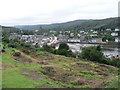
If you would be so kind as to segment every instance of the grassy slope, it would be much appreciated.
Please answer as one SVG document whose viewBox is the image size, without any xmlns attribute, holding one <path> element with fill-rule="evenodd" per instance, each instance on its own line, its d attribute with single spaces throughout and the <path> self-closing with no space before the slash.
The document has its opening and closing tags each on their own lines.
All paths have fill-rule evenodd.
<svg viewBox="0 0 120 90">
<path fill-rule="evenodd" d="M 5 53 L 2 53 L 2 56 L 0 54 L 0 58 L 1 56 L 2 58 L 3 66 L 3 80 L 2 84 L 4 88 L 35 88 L 44 87 L 42 88 L 51 87 L 74 87 L 83 88 L 87 88 L 92 87 L 90 88 L 98 87 L 100 86 L 100 82 L 101 84 L 106 78 L 110 79 L 116 77 L 117 75 L 117 68 L 110 66 L 106 65 L 102 66 L 101 64 L 95 63 L 89 61 L 79 60 L 76 59 L 63 56 L 50 54 L 51 53 L 43 52 L 37 53 L 39 57 L 34 57 L 33 55 L 29 55 L 24 53 L 19 50 L 18 49 L 17 51 L 21 52 L 22 56 L 27 57 L 23 59 L 29 59 L 33 61 L 35 63 L 22 62 L 17 60 L 10 54 L 14 52 L 12 50 L 17 50 L 15 49 L 11 48 L 7 48 Z M 46 62 L 46 64 L 38 64 L 38 62 Z M 46 60 L 46 58 L 50 58 L 51 59 L 47 60 Z M 94 83 L 95 81 L 96 83 L 96 84 Z M 116 88 L 116 83 L 115 86 Z M 33 53 L 35 53 L 34 51 Z M 53 57 L 51 58 L 49 57 Z"/>
</svg>

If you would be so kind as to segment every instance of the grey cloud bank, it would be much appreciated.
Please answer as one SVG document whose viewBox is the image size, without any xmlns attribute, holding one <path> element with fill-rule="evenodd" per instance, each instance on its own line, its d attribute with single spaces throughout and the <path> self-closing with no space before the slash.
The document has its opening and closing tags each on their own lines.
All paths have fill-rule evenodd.
<svg viewBox="0 0 120 90">
<path fill-rule="evenodd" d="M 80 0 L 76 0 L 76 2 L 72 0 L 70 0 L 74 2 L 73 4 L 68 2 L 68 0 L 59 0 L 60 3 L 56 3 L 56 0 L 50 0 L 50 6 L 49 4 L 41 6 L 38 5 L 38 6 L 32 2 L 33 3 L 31 7 L 29 5 L 27 8 L 27 4 L 26 2 L 26 7 L 21 5 L 22 8 L 19 6 L 14 9 L 15 8 L 9 9 L 9 8 L 7 9 L 12 11 L 8 15 L 7 11 L 2 13 L 4 14 L 2 15 L 0 15 L 0 25 L 22 25 L 41 24 L 45 24 L 56 23 L 65 22 L 78 19 L 100 19 L 112 17 L 117 17 L 118 15 L 118 0 L 100 0 L 102 1 L 95 0 L 91 0 L 87 2 Z M 32 0 L 37 3 L 39 1 L 37 0 Z M 1 10 L 4 11 L 4 8 Z M 64 1 L 66 3 L 64 4 Z M 15 0 L 10 0 L 13 1 Z M 49 0 L 44 0 L 47 1 Z M 63 6 L 65 5 L 66 5 L 67 6 Z M 38 0 L 40 1 L 42 0 Z M 25 11 L 24 9 L 25 7 Z M 53 8 L 52 6 L 53 5 Z M 6 11 L 6 8 L 5 9 Z"/>
</svg>

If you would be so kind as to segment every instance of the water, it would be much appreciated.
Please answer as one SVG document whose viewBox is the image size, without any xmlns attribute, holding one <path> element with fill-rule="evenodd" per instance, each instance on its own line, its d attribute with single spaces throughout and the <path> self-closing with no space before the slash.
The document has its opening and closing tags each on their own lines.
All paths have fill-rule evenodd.
<svg viewBox="0 0 120 90">
<path fill-rule="evenodd" d="M 120 52 L 120 50 L 117 46 L 113 46 L 109 45 L 110 46 L 104 45 L 102 45 L 102 51 L 105 56 L 108 55 L 115 56 L 120 54 L 117 52 Z M 86 44 L 72 43 L 67 43 L 72 51 L 75 52 L 81 52 L 81 48 L 84 47 L 93 46 L 97 46 L 97 44 Z"/>
</svg>

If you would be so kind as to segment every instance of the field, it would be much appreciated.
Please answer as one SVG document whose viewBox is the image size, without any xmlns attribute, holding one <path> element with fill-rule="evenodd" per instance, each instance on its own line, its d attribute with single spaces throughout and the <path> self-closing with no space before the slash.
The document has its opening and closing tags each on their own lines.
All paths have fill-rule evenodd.
<svg viewBox="0 0 120 90">
<path fill-rule="evenodd" d="M 0 58 L 2 58 L 2 62 L 1 60 L 0 63 L 2 66 L 1 71 L 2 69 L 2 87 L 5 88 L 102 88 L 100 87 L 107 88 L 118 88 L 118 68 L 108 65 L 98 63 L 85 60 L 75 59 L 76 58 L 67 57 L 59 55 L 55 55 L 44 51 L 35 51 L 24 49 L 8 48 L 6 47 L 4 52 L 0 54 Z M 15 52 L 19 52 L 20 54 L 21 55 L 16 55 Z"/>
</svg>

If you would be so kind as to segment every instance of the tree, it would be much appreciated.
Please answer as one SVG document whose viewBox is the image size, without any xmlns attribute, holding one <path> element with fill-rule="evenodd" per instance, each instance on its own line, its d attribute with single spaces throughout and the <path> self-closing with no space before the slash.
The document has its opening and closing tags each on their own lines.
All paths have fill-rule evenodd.
<svg viewBox="0 0 120 90">
<path fill-rule="evenodd" d="M 95 48 L 97 47 L 89 46 L 91 47 L 86 47 L 82 48 L 82 54 L 81 52 L 82 58 L 83 58 L 88 60 L 102 62 L 103 60 L 103 54 L 100 50 L 100 48 Z"/>
<path fill-rule="evenodd" d="M 63 55 L 67 56 L 68 51 L 65 49 L 60 49 L 56 52 L 58 53 L 56 54 Z"/>
<path fill-rule="evenodd" d="M 53 47 L 51 47 L 47 45 L 43 45 L 43 48 L 45 51 L 53 53 L 54 52 L 52 48 Z"/>
<path fill-rule="evenodd" d="M 99 45 L 95 48 L 99 51 L 101 51 L 101 46 Z"/>
<path fill-rule="evenodd" d="M 61 43 L 59 47 L 59 51 L 61 49 L 69 50 L 69 46 L 65 43 Z"/>
</svg>

